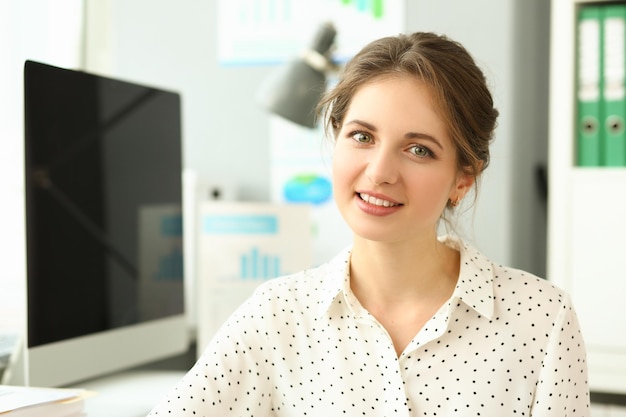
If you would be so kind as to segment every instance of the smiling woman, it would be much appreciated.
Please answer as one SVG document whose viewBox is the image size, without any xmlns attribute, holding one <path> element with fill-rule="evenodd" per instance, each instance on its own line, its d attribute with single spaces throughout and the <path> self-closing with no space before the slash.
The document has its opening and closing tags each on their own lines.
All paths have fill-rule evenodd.
<svg viewBox="0 0 626 417">
<path fill-rule="evenodd" d="M 498 114 L 480 69 L 462 46 L 446 37 L 426 32 L 380 39 L 366 46 L 347 65 L 336 87 L 319 104 L 328 129 L 334 137 L 333 182 L 335 202 L 354 235 L 352 246 L 323 266 L 266 282 L 227 321 L 186 376 L 151 415 L 187 416 L 262 415 L 282 416 L 373 415 L 589 416 L 589 400 L 585 350 L 572 302 L 564 291 L 533 275 L 492 262 L 457 236 L 437 236 L 437 225 L 475 185 L 489 162 L 489 147 Z"/>
<path fill-rule="evenodd" d="M 459 43 L 448 40 L 442 43 L 442 38 L 434 34 L 422 33 L 418 36 L 408 37 L 387 38 L 385 42 L 374 42 L 360 52 L 346 68 L 341 81 L 333 90 L 329 92 L 319 105 L 320 111 L 325 111 L 326 128 L 337 136 L 356 93 L 363 85 L 386 78 L 408 75 L 414 80 L 423 82 L 423 87 L 429 91 L 428 106 L 439 115 L 456 150 L 459 169 L 476 177 L 489 165 L 489 145 L 492 139 L 498 115 L 498 111 L 493 107 L 493 100 L 482 71 L 477 67 L 472 58 Z"/>
</svg>

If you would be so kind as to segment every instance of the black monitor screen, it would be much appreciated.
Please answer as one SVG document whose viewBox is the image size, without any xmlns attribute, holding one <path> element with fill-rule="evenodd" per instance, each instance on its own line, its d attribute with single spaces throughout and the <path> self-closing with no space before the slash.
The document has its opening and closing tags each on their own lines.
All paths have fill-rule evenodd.
<svg viewBox="0 0 626 417">
<path fill-rule="evenodd" d="M 25 170 L 28 306 L 28 345 L 35 346 L 182 313 L 183 308 L 181 104 L 179 93 L 30 61 L 26 61 L 24 74 L 25 134 Z"/>
</svg>

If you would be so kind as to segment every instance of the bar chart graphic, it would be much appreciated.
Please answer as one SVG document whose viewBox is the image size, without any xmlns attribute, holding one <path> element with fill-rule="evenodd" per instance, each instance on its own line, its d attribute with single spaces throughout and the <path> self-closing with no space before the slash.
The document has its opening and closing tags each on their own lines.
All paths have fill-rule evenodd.
<svg viewBox="0 0 626 417">
<path fill-rule="evenodd" d="M 174 247 L 167 253 L 161 254 L 158 259 L 158 267 L 152 278 L 154 281 L 183 281 L 183 255 L 181 247 Z"/>
<path fill-rule="evenodd" d="M 405 0 L 319 0 L 313 1 L 291 0 L 220 0 L 217 5 L 218 20 L 218 59 L 221 65 L 229 66 L 248 65 L 270 65 L 283 63 L 293 58 L 310 44 L 317 30 L 322 23 L 330 21 L 336 26 L 338 32 L 334 59 L 341 62 L 347 60 L 368 42 L 383 36 L 398 34 L 404 30 Z M 365 30 L 355 30 L 355 28 L 368 28 Z"/>
<path fill-rule="evenodd" d="M 273 204 L 269 203 L 241 203 L 207 202 L 202 204 L 199 261 L 198 269 L 202 280 L 212 286 L 236 285 L 250 283 L 257 284 L 262 281 L 302 270 L 311 266 L 312 240 L 311 231 L 310 208 L 306 205 Z"/>
<path fill-rule="evenodd" d="M 184 305 L 183 293 L 180 289 L 184 284 L 182 221 L 182 206 L 164 204 L 144 206 L 139 209 L 138 273 L 139 277 L 139 313 L 144 319 L 149 319 L 162 317 L 172 311 L 183 311 Z M 180 298 L 172 300 L 171 293 L 180 293 Z"/>
<path fill-rule="evenodd" d="M 263 280 L 273 278 L 282 275 L 280 266 L 281 262 L 281 259 L 279 255 L 275 255 L 263 253 L 258 247 L 254 246 L 246 253 L 242 253 L 240 256 L 240 276 L 242 280 Z"/>
</svg>

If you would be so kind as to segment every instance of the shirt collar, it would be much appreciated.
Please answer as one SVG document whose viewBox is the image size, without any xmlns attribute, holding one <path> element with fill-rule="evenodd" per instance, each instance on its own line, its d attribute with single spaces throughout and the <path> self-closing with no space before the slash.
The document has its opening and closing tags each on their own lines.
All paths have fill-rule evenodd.
<svg viewBox="0 0 626 417">
<path fill-rule="evenodd" d="M 343 250 L 329 262 L 322 266 L 323 270 L 323 286 L 318 303 L 318 312 L 317 317 L 319 318 L 327 313 L 332 303 L 342 292 L 344 288 L 349 289 L 349 267 L 351 251 L 350 247 Z"/>
<path fill-rule="evenodd" d="M 491 319 L 494 312 L 493 265 L 489 259 L 470 245 L 456 238 L 444 236 L 439 239 L 445 244 L 456 249 L 460 252 L 460 270 L 458 282 L 450 300 L 458 299 L 484 316 Z M 348 305 L 349 298 L 352 293 L 349 286 L 349 267 L 351 248 L 346 248 L 328 263 L 323 266 L 323 286 L 318 303 L 318 318 L 327 313 L 333 302 L 339 298 Z"/>
<path fill-rule="evenodd" d="M 488 258 L 473 247 L 466 243 L 456 238 L 444 236 L 439 239 L 447 245 L 456 249 L 460 252 L 460 272 L 456 287 L 451 298 L 451 301 L 458 299 L 487 318 L 492 319 L 494 312 L 494 294 L 493 281 L 494 277 L 493 264 Z"/>
</svg>

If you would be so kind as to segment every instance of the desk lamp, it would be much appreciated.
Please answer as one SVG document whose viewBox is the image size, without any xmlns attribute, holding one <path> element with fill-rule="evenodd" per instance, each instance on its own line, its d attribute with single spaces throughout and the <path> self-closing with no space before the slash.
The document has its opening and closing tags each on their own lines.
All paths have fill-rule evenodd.
<svg viewBox="0 0 626 417">
<path fill-rule="evenodd" d="M 332 23 L 327 22 L 322 25 L 317 32 L 311 47 L 304 50 L 302 54 L 287 65 L 278 68 L 261 86 L 257 95 L 257 101 L 265 108 L 271 112 L 304 127 L 315 128 L 316 124 L 315 109 L 322 95 L 326 89 L 326 83 L 327 73 L 336 70 L 336 65 L 329 59 L 336 35 L 336 29 Z"/>
</svg>

